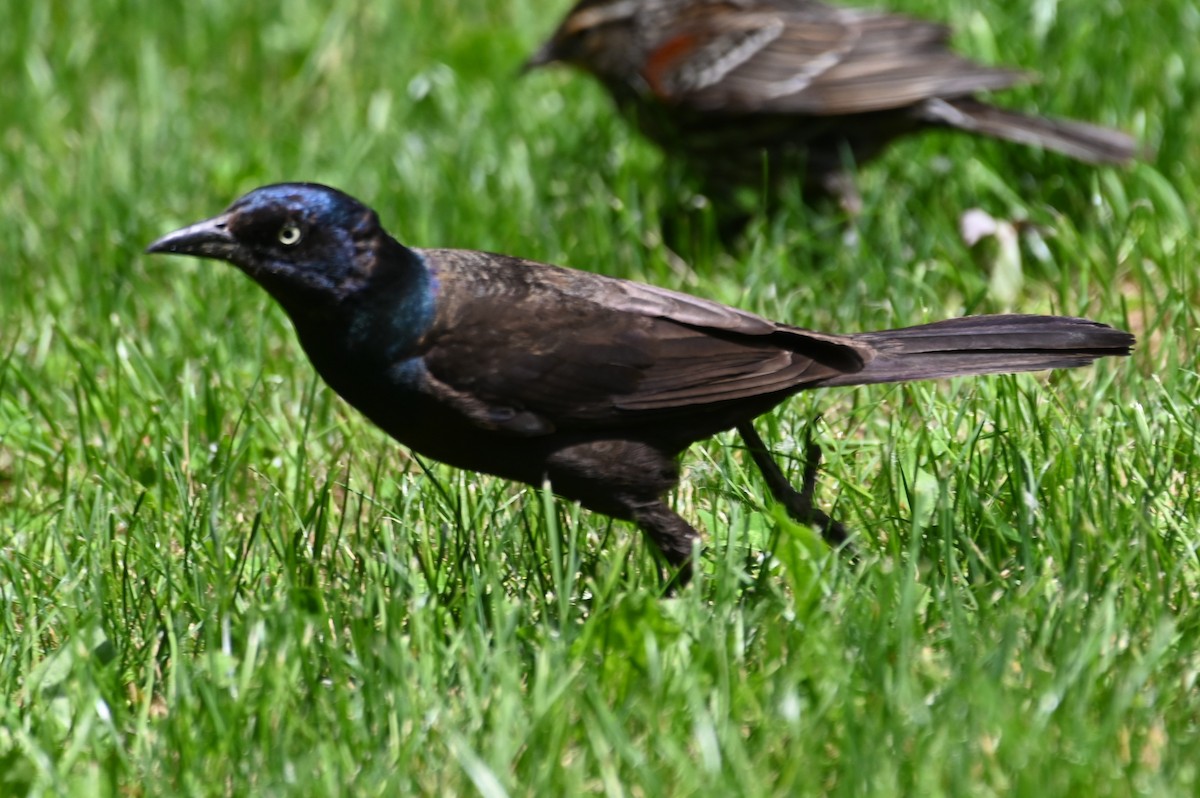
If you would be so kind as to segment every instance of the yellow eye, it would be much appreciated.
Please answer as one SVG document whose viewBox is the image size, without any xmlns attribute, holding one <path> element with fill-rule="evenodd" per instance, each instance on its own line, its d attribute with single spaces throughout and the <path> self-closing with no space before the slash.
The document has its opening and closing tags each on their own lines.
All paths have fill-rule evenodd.
<svg viewBox="0 0 1200 798">
<path fill-rule="evenodd" d="M 294 246 L 301 240 L 302 236 L 301 228 L 293 223 L 287 223 L 279 230 L 278 237 L 279 242 L 285 246 Z"/>
</svg>

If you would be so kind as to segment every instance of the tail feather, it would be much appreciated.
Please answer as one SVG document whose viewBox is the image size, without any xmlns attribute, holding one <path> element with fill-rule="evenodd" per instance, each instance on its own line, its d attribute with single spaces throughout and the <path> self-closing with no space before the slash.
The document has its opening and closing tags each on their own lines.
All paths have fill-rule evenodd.
<svg viewBox="0 0 1200 798">
<path fill-rule="evenodd" d="M 1137 155 L 1138 147 L 1134 139 L 1123 132 L 1083 122 L 1034 116 L 990 105 L 971 98 L 931 99 L 922 104 L 921 113 L 927 121 L 1022 144 L 1049 149 L 1087 163 L 1126 163 Z"/>
<path fill-rule="evenodd" d="M 832 378 L 823 385 L 857 385 L 987 374 L 1009 373 L 1084 366 L 1101 357 L 1128 355 L 1136 341 L 1133 335 L 1106 325 L 1082 318 L 1028 315 L 990 315 L 966 317 L 895 330 L 857 334 L 852 337 L 876 352 L 860 371 Z"/>
</svg>

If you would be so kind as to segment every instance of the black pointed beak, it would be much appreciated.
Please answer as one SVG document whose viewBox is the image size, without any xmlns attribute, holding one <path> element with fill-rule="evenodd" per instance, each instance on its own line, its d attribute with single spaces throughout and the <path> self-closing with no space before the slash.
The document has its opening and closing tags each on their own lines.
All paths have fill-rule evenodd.
<svg viewBox="0 0 1200 798">
<path fill-rule="evenodd" d="M 224 259 L 228 260 L 238 247 L 238 243 L 228 229 L 228 213 L 188 226 L 170 233 L 151 243 L 146 249 L 146 253 L 164 253 Z"/>
<path fill-rule="evenodd" d="M 527 59 L 521 67 L 518 74 L 523 76 L 540 67 L 545 66 L 560 60 L 556 49 L 554 40 L 552 39 L 542 44 L 540 48 Z"/>
</svg>

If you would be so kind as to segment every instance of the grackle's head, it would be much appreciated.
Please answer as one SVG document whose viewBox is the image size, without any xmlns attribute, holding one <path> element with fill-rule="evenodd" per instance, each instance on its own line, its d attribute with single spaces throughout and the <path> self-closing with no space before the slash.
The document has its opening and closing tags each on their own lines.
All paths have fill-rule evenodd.
<svg viewBox="0 0 1200 798">
<path fill-rule="evenodd" d="M 378 248 L 390 239 L 380 226 L 376 213 L 345 193 L 323 185 L 307 183 L 284 183 L 257 188 L 234 202 L 223 214 L 167 234 L 148 246 L 147 252 L 176 254 L 224 260 L 244 270 L 286 306 L 304 303 L 339 301 L 367 284 L 377 262 Z"/>
</svg>

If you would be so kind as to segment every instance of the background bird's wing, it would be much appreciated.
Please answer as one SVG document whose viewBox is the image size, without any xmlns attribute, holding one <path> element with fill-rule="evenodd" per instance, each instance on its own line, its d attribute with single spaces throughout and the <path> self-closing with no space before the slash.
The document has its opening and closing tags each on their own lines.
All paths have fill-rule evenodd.
<svg viewBox="0 0 1200 798">
<path fill-rule="evenodd" d="M 622 426 L 708 412 L 715 406 L 785 392 L 863 367 L 863 352 L 840 338 L 779 326 L 753 314 L 664 289 L 494 255 L 448 250 L 425 251 L 426 258 L 435 265 L 440 287 L 437 320 L 426 338 L 423 355 L 427 371 L 440 388 L 482 403 L 487 412 L 474 414 L 496 426 L 496 419 L 515 418 L 511 432 L 534 434 L 552 429 Z"/>
<path fill-rule="evenodd" d="M 830 7 L 814 3 L 788 10 L 730 11 L 714 5 L 700 6 L 664 37 L 647 60 L 642 75 L 650 89 L 667 102 L 700 110 L 718 109 L 729 112 L 841 115 L 903 108 L 934 97 L 956 97 L 1010 86 L 1021 79 L 1021 73 L 978 65 L 948 50 L 949 29 L 941 25 L 892 14 Z"/>
</svg>

